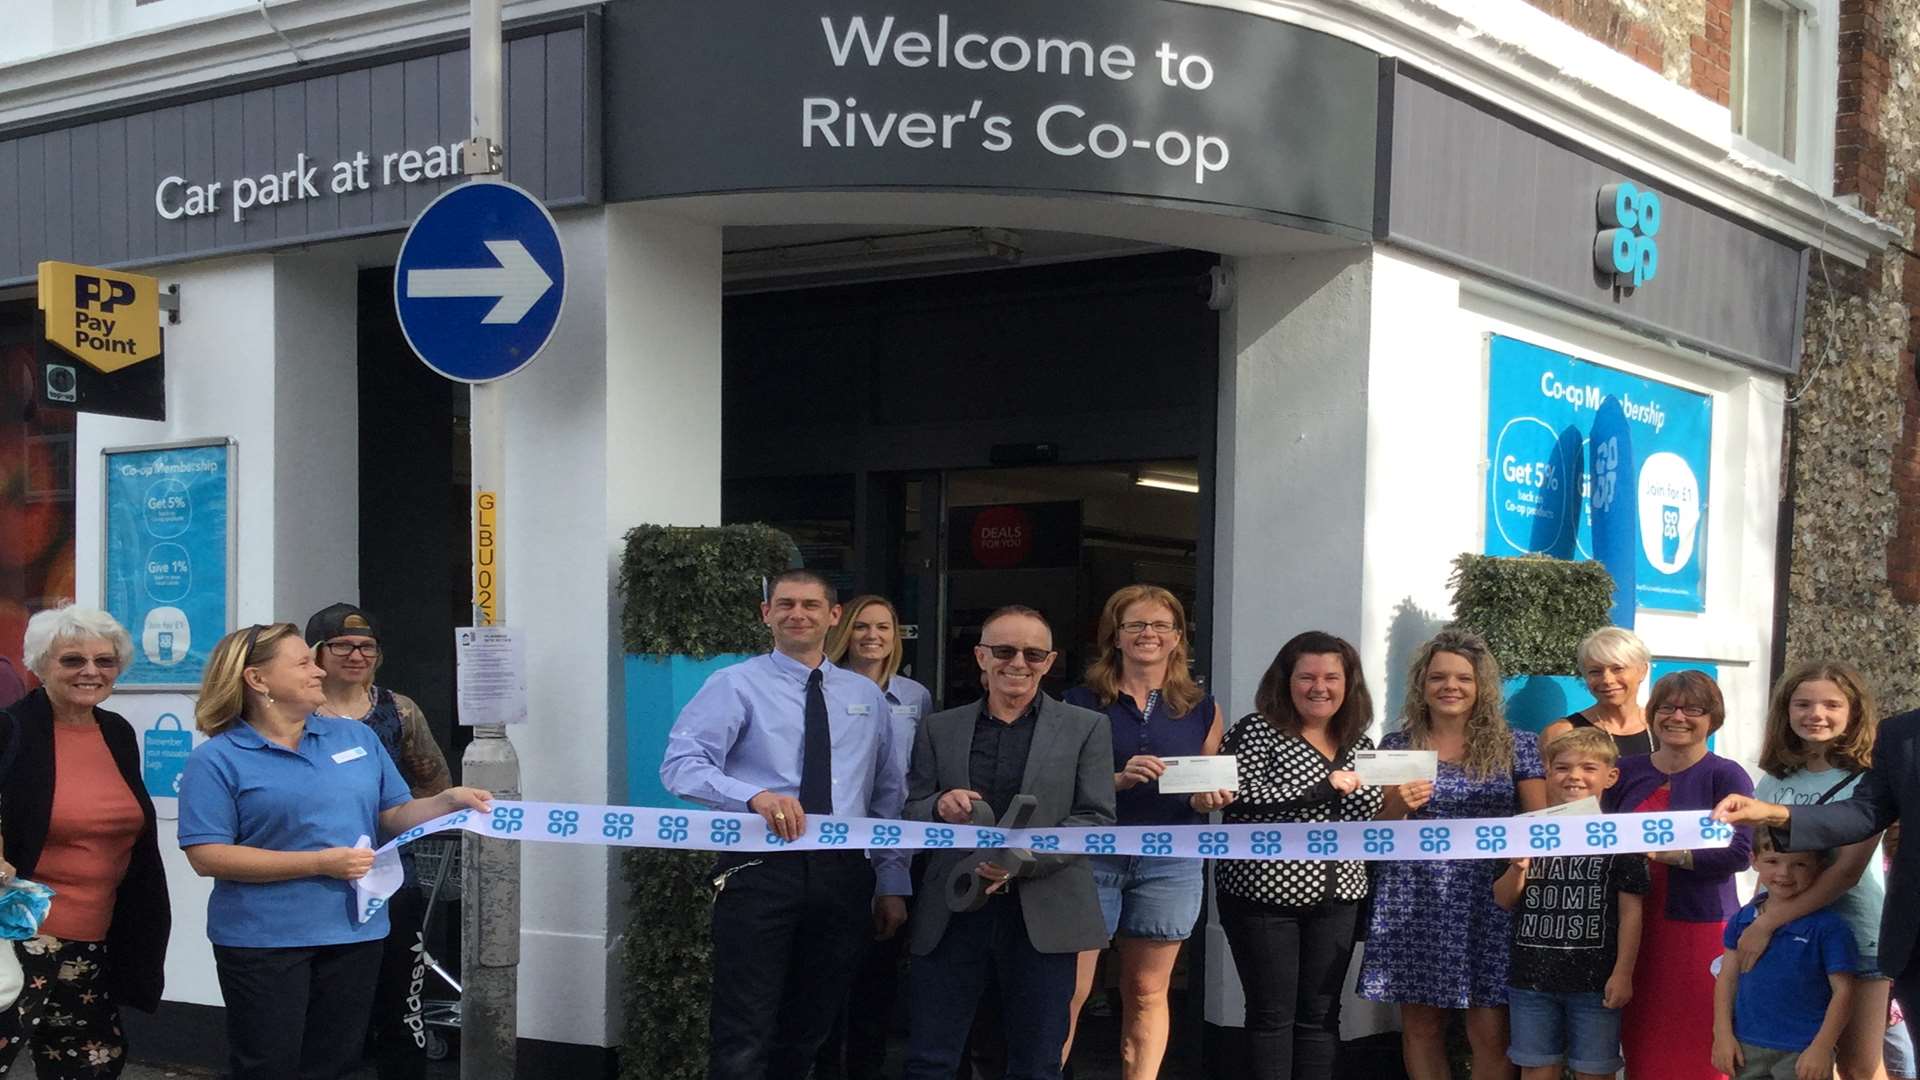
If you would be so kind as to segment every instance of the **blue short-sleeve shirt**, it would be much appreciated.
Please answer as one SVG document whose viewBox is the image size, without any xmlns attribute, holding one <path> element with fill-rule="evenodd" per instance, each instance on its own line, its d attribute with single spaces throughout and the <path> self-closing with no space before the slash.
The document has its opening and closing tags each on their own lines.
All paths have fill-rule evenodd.
<svg viewBox="0 0 1920 1080">
<path fill-rule="evenodd" d="M 310 716 L 296 751 L 271 742 L 242 721 L 192 750 L 180 782 L 178 836 L 182 849 L 204 844 L 229 844 L 279 851 L 313 851 L 354 845 L 362 835 L 379 840 L 378 813 L 410 801 L 411 793 L 373 730 L 362 722 Z M 305 947 L 379 940 L 389 933 L 384 909 L 364 924 L 355 920 L 355 897 L 351 883 L 322 875 L 270 883 L 216 881 L 208 904 L 208 939 L 215 945 L 239 947 Z"/>
</svg>

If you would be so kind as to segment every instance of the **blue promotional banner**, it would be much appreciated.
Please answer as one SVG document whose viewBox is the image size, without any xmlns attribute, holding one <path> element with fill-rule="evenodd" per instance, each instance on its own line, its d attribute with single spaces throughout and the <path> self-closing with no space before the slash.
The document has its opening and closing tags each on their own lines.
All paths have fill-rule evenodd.
<svg viewBox="0 0 1920 1080">
<path fill-rule="evenodd" d="M 213 646 L 230 629 L 232 534 L 232 446 L 225 442 L 105 451 L 103 456 L 105 545 L 103 594 L 106 608 L 128 631 L 134 639 L 134 662 L 118 679 L 121 689 L 196 689 Z"/>
<path fill-rule="evenodd" d="M 1638 540 L 1633 591 L 1639 608 L 1698 612 L 1704 610 L 1704 567 L 1712 425 L 1711 398 L 1669 384 L 1642 378 L 1514 339 L 1492 335 L 1489 346 L 1488 435 L 1489 474 L 1484 553 L 1502 556 L 1545 554 L 1568 559 L 1596 559 L 1589 495 L 1592 489 L 1586 437 L 1604 400 L 1617 398 L 1629 432 L 1632 472 L 1623 476 L 1636 510 L 1631 535 Z"/>
<path fill-rule="evenodd" d="M 1630 479 L 1637 475 L 1631 429 L 1620 399 L 1609 394 L 1598 409 L 1589 434 L 1587 463 L 1589 516 L 1593 553 L 1613 577 L 1615 592 L 1609 618 L 1614 626 L 1630 629 L 1634 626 L 1637 605 L 1638 545 L 1636 538 L 1638 515 L 1637 489 Z"/>
</svg>

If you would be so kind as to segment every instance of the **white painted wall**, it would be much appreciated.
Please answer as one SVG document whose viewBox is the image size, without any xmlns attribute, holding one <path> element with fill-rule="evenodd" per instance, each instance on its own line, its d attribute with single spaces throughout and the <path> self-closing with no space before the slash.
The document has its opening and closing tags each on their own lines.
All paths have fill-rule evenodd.
<svg viewBox="0 0 1920 1080">
<path fill-rule="evenodd" d="M 502 521 L 507 622 L 528 632 L 533 721 L 513 733 L 527 798 L 622 802 L 624 757 L 617 559 L 624 531 L 640 522 L 718 523 L 720 482 L 720 231 L 629 206 L 561 215 L 561 231 L 569 262 L 569 294 L 561 324 L 547 352 L 508 386 L 507 487 Z M 523 848 L 520 1036 L 604 1047 L 619 1042 L 621 894 L 616 851 L 592 846 L 526 844 Z"/>
<path fill-rule="evenodd" d="M 1252 711 L 1255 687 L 1283 643 L 1298 632 L 1317 628 L 1352 639 L 1362 626 L 1364 583 L 1364 507 L 1359 496 L 1368 480 L 1369 336 L 1374 284 L 1367 250 L 1350 249 L 1303 256 L 1232 259 L 1238 299 L 1221 321 L 1215 550 L 1214 686 L 1231 720 Z M 1211 913 L 1205 929 L 1207 956 L 1206 1018 L 1213 1023 L 1239 1026 L 1245 1006 L 1223 930 Z"/>
<path fill-rule="evenodd" d="M 101 450 L 109 447 L 229 436 L 237 441 L 235 514 L 239 541 L 235 574 L 238 625 L 281 619 L 301 620 L 328 601 L 355 596 L 357 577 L 357 465 L 350 449 L 341 468 L 342 432 L 357 431 L 353 267 L 313 256 L 285 255 L 214 261 L 165 269 L 157 276 L 182 288 L 182 322 L 167 326 L 167 421 L 151 422 L 81 414 L 77 435 L 76 578 L 78 602 L 98 606 L 102 599 Z M 174 920 L 167 964 L 167 999 L 216 1006 L 222 1002 L 204 929 L 210 882 L 194 875 L 177 848 L 173 800 L 159 799 L 161 852 L 166 865 Z M 169 711 L 192 726 L 192 698 L 186 695 L 122 692 L 107 703 L 141 730 Z"/>
</svg>

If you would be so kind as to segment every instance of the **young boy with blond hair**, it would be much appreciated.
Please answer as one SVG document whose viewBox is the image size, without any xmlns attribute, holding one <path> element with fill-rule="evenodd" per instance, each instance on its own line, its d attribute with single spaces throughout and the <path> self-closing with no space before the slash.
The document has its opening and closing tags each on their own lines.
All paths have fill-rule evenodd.
<svg viewBox="0 0 1920 1080">
<path fill-rule="evenodd" d="M 1620 1010 L 1632 996 L 1634 968 L 1640 942 L 1642 897 L 1651 889 L 1645 857 L 1637 854 L 1582 854 L 1513 860 L 1494 886 L 1496 902 L 1513 912 L 1511 965 L 1509 974 L 1510 1060 L 1521 1069 L 1522 1080 L 1561 1080 L 1563 1064 L 1581 1080 L 1608 1080 L 1621 1069 Z M 1593 728 L 1578 728 L 1544 747 L 1549 803 L 1559 806 L 1598 796 L 1618 780 L 1618 750 L 1610 735 Z"/>
</svg>

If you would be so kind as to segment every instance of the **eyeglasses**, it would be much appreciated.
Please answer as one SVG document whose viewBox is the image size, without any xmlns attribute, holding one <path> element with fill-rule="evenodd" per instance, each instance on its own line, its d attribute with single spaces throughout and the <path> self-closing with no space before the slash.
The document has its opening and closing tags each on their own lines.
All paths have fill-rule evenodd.
<svg viewBox="0 0 1920 1080">
<path fill-rule="evenodd" d="M 324 646 L 331 655 L 340 658 L 347 658 L 357 651 L 370 660 L 379 659 L 380 647 L 377 642 L 362 642 L 328 641 Z"/>
<path fill-rule="evenodd" d="M 63 670 L 77 672 L 85 669 L 90 662 L 100 672 L 109 672 L 117 670 L 120 666 L 120 661 L 117 655 L 106 655 L 91 657 L 78 654 L 66 654 L 57 658 L 57 662 Z"/>
<path fill-rule="evenodd" d="M 1158 634 L 1165 635 L 1176 632 L 1177 628 L 1174 623 L 1166 621 L 1149 622 L 1145 621 L 1131 621 L 1119 624 L 1118 629 L 1130 635 L 1139 635 L 1150 629 Z"/>
<path fill-rule="evenodd" d="M 1663 704 L 1653 710 L 1655 717 L 1669 717 L 1678 713 L 1689 719 L 1699 719 L 1707 716 L 1710 710 L 1706 707 L 1697 705 L 1687 705 L 1679 706 L 1668 704 Z"/>
<path fill-rule="evenodd" d="M 1038 665 L 1047 661 L 1053 654 L 1053 650 L 1033 648 L 1024 648 L 1003 644 L 983 644 L 979 647 L 986 649 L 995 659 L 1003 662 L 1012 660 L 1017 655 L 1022 655 L 1030 665 Z"/>
</svg>

